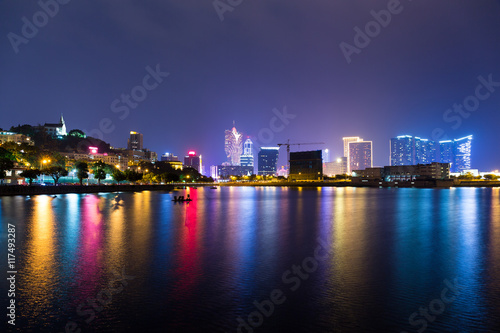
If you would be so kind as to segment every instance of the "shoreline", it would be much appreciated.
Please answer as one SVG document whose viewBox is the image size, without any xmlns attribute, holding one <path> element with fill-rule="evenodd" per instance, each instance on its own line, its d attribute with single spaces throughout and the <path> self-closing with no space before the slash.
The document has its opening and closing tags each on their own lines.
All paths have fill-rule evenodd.
<svg viewBox="0 0 500 333">
<path fill-rule="evenodd" d="M 383 183 L 375 182 L 365 183 L 340 181 L 338 182 L 273 182 L 263 183 L 255 182 L 241 183 L 235 182 L 219 183 L 165 184 L 141 184 L 133 185 L 123 184 L 119 185 L 115 184 L 111 185 L 86 185 L 82 186 L 78 185 L 40 186 L 14 185 L 4 185 L 0 186 L 0 196 L 31 195 L 82 193 L 115 192 L 159 191 L 172 191 L 179 187 L 210 187 L 214 186 L 219 187 L 249 187 L 247 186 L 256 187 L 359 187 L 382 188 L 436 188 L 441 189 L 467 187 L 488 187 L 486 188 L 500 187 L 500 181 L 462 181 L 444 186 L 429 183 L 413 184 L 405 182 L 393 183 Z"/>
<path fill-rule="evenodd" d="M 160 191 L 171 191 L 176 187 L 173 185 L 124 185 L 86 185 L 82 186 L 78 185 L 39 186 L 17 185 L 6 185 L 0 186 L 0 196 L 31 195 L 62 194 L 72 194 L 108 192 L 131 192 L 151 190 Z"/>
</svg>

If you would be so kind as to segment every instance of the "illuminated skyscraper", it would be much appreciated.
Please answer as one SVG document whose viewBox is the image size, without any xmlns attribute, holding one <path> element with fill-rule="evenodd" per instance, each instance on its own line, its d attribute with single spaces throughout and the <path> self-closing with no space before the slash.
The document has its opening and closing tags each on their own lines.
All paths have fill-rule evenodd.
<svg viewBox="0 0 500 333">
<path fill-rule="evenodd" d="M 415 157 L 414 164 L 430 164 L 438 160 L 436 156 L 436 146 L 435 142 L 427 139 L 423 139 L 415 136 Z"/>
<path fill-rule="evenodd" d="M 471 155 L 472 135 L 458 139 L 450 140 L 444 140 L 437 143 L 430 140 L 405 135 L 390 139 L 390 152 L 391 166 L 426 164 L 430 164 L 434 162 L 445 163 L 449 163 L 451 172 L 458 173 L 464 170 L 469 170 L 471 167 Z"/>
<path fill-rule="evenodd" d="M 429 164 L 438 160 L 436 157 L 436 151 L 435 142 L 417 137 L 413 137 L 408 135 L 402 135 L 404 136 L 399 136 L 390 140 L 390 165 L 393 166 L 409 165 L 424 164 Z"/>
<path fill-rule="evenodd" d="M 350 142 L 354 142 L 363 141 L 363 139 L 359 137 L 343 137 L 344 155 L 344 157 L 348 157 L 349 155 L 349 144 Z"/>
<path fill-rule="evenodd" d="M 348 172 L 352 172 L 354 170 L 362 170 L 373 167 L 372 141 L 358 141 L 356 142 L 349 142 L 349 150 L 348 165 L 349 169 Z"/>
<path fill-rule="evenodd" d="M 461 172 L 465 170 L 471 170 L 471 149 L 473 136 L 471 135 L 469 136 L 454 140 L 455 145 L 454 148 L 455 172 Z"/>
<path fill-rule="evenodd" d="M 142 150 L 143 148 L 143 134 L 133 131 L 130 132 L 130 137 L 127 142 L 128 150 Z"/>
<path fill-rule="evenodd" d="M 196 153 L 196 152 L 191 150 L 191 151 L 188 152 L 188 156 L 185 156 L 184 161 L 184 166 L 186 167 L 190 167 L 195 169 L 199 172 L 201 173 L 202 169 L 201 154 L 199 157 Z"/>
<path fill-rule="evenodd" d="M 390 165 L 393 166 L 409 165 L 413 165 L 414 155 L 414 141 L 413 137 L 408 135 L 400 136 L 390 139 Z"/>
<path fill-rule="evenodd" d="M 253 147 L 253 142 L 249 139 L 247 139 L 244 144 L 244 150 L 242 156 L 241 154 L 240 162 L 241 166 L 254 166 Z"/>
<path fill-rule="evenodd" d="M 329 149 L 326 149 L 322 150 L 322 155 L 323 163 L 327 163 L 330 162 L 330 154 Z"/>
<path fill-rule="evenodd" d="M 258 156 L 258 175 L 273 175 L 277 173 L 277 166 L 279 150 L 279 147 L 261 147 Z"/>
<path fill-rule="evenodd" d="M 242 133 L 237 132 L 236 128 L 234 127 L 230 130 L 225 130 L 225 151 L 228 161 L 231 165 L 240 165 L 240 158 L 243 152 L 243 137 Z"/>
<path fill-rule="evenodd" d="M 459 139 L 451 140 L 440 141 L 439 144 L 441 163 L 451 163 L 450 171 L 454 173 L 459 173 L 465 170 L 471 170 L 471 150 L 473 135 L 468 136 Z"/>
</svg>

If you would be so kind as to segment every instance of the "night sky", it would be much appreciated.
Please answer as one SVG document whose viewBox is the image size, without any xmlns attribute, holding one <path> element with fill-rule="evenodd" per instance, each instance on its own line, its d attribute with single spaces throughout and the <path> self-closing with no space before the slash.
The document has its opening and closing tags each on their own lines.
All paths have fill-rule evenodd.
<svg viewBox="0 0 500 333">
<path fill-rule="evenodd" d="M 397 1 L 257 0 L 229 1 L 237 5 L 218 15 L 212 0 L 144 1 L 119 0 L 109 1 L 62 1 L 53 17 L 37 13 L 42 9 L 36 1 L 5 0 L 0 2 L 0 127 L 7 130 L 13 125 L 28 123 L 33 125 L 57 121 L 63 112 L 69 130 L 77 128 L 101 137 L 115 147 L 125 147 L 130 130 L 144 133 L 144 146 L 161 154 L 168 151 L 183 157 L 190 148 L 202 154 L 206 166 L 224 162 L 224 130 L 231 128 L 234 120 L 238 130 L 266 147 L 289 139 L 294 142 L 323 142 L 327 144 L 304 146 L 300 149 L 330 149 L 332 158 L 342 155 L 342 136 L 360 136 L 374 143 L 374 166 L 389 165 L 389 138 L 406 134 L 432 139 L 435 128 L 442 128 L 441 140 L 474 134 L 472 167 L 487 171 L 500 168 L 499 139 L 500 105 L 500 1 L 404 0 L 397 7 Z M 339 44 L 355 46 L 355 26 L 365 31 L 366 24 L 375 20 L 371 11 L 387 11 L 388 5 L 393 12 L 384 24 L 368 24 L 372 37 L 353 52 L 349 64 Z M 498 83 L 480 90 L 482 99 L 472 112 L 446 113 L 456 103 L 473 102 L 480 76 Z M 40 26 L 37 33 L 24 29 L 30 38 L 23 37 L 23 16 L 33 23 L 34 16 Z M 133 92 L 142 100 L 133 108 L 120 101 L 121 95 Z M 279 121 L 273 121 L 273 108 L 282 113 L 285 108 L 290 117 L 284 128 Z M 157 68 L 163 74 L 145 81 L 150 91 L 136 86 L 144 86 L 143 79 Z M 264 140 L 272 132 L 272 140 Z"/>
</svg>

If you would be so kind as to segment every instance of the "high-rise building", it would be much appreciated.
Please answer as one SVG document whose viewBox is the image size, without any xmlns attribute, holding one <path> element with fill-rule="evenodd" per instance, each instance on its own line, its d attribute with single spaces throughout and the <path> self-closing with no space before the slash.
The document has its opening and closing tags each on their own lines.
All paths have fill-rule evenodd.
<svg viewBox="0 0 500 333">
<path fill-rule="evenodd" d="M 363 170 L 366 168 L 371 168 L 373 164 L 372 141 L 359 141 L 355 142 L 354 141 L 350 142 L 349 141 L 348 172 L 350 172 L 353 170 Z"/>
<path fill-rule="evenodd" d="M 130 136 L 127 143 L 128 150 L 142 150 L 143 148 L 143 134 L 134 131 L 130 131 Z"/>
<path fill-rule="evenodd" d="M 390 139 L 390 165 L 392 166 L 409 165 L 413 165 L 414 155 L 414 141 L 413 137 L 408 135 L 400 136 Z"/>
<path fill-rule="evenodd" d="M 435 142 L 427 139 L 423 139 L 415 136 L 415 155 L 414 164 L 430 164 L 437 161 L 436 152 L 436 147 Z"/>
<path fill-rule="evenodd" d="M 440 152 L 443 163 L 451 163 L 451 172 L 455 173 L 459 173 L 465 170 L 471 170 L 471 151 L 473 135 L 470 135 L 459 139 L 440 141 Z"/>
<path fill-rule="evenodd" d="M 390 139 L 390 166 L 396 166 L 407 165 L 430 164 L 434 162 L 447 163 L 451 165 L 450 172 L 459 172 L 471 169 L 471 157 L 472 135 L 464 137 L 459 139 L 438 141 L 438 143 L 430 140 L 405 135 Z"/>
<path fill-rule="evenodd" d="M 254 166 L 253 147 L 253 142 L 249 139 L 247 139 L 244 143 L 244 148 L 243 153 L 240 158 L 240 162 L 241 166 Z"/>
<path fill-rule="evenodd" d="M 185 156 L 184 161 L 184 166 L 186 167 L 190 167 L 196 170 L 201 173 L 201 156 L 202 155 L 198 156 L 195 151 L 191 150 L 192 151 L 189 151 L 187 156 Z"/>
<path fill-rule="evenodd" d="M 454 159 L 453 154 L 454 148 L 453 150 L 454 144 L 453 140 L 444 140 L 439 142 L 439 146 L 440 162 L 443 163 L 449 163 L 453 165 Z"/>
<path fill-rule="evenodd" d="M 344 157 L 348 157 L 349 155 L 349 144 L 350 142 L 354 142 L 363 141 L 363 139 L 359 137 L 343 137 L 343 143 L 344 153 Z"/>
<path fill-rule="evenodd" d="M 413 137 L 409 135 L 402 135 L 404 136 L 399 136 L 390 140 L 390 165 L 393 166 L 412 165 L 421 164 L 429 164 L 438 160 L 436 157 L 436 149 L 435 142 L 417 137 Z"/>
<path fill-rule="evenodd" d="M 228 161 L 232 165 L 240 165 L 240 158 L 243 152 L 243 135 L 237 131 L 235 127 L 230 130 L 225 130 L 225 151 Z"/>
<path fill-rule="evenodd" d="M 465 170 L 471 170 L 471 155 L 472 139 L 472 135 L 454 140 L 455 144 L 454 151 L 454 157 L 455 163 L 454 172 L 461 172 Z"/>
<path fill-rule="evenodd" d="M 327 163 L 330 162 L 330 154 L 329 149 L 323 149 L 322 151 L 322 155 L 323 163 Z"/>
<path fill-rule="evenodd" d="M 289 179 L 293 181 L 294 180 L 323 180 L 323 174 L 322 151 L 317 149 L 316 151 L 312 151 L 290 152 L 290 168 Z"/>
<path fill-rule="evenodd" d="M 214 180 L 218 180 L 220 176 L 219 174 L 219 170 L 220 166 L 219 166 L 214 165 L 210 166 L 210 178 L 211 176 Z"/>
<path fill-rule="evenodd" d="M 277 166 L 279 150 L 279 147 L 261 147 L 258 156 L 258 175 L 273 175 L 277 173 Z"/>
</svg>

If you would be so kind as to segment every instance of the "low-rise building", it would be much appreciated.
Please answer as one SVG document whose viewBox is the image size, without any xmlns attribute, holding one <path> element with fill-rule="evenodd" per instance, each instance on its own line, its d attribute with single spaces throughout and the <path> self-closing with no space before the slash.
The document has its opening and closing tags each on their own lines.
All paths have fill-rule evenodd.
<svg viewBox="0 0 500 333">
<path fill-rule="evenodd" d="M 0 184 L 18 185 L 22 185 L 25 184 L 25 178 L 19 175 L 25 170 L 26 170 L 26 167 L 22 166 L 17 163 L 14 163 L 14 167 L 11 169 L 6 171 L 6 177 L 2 179 L 0 179 Z"/>
<path fill-rule="evenodd" d="M 340 157 L 335 160 L 336 161 L 328 162 L 324 162 L 323 165 L 323 173 L 325 176 L 332 177 L 336 175 L 348 174 L 347 167 L 347 157 Z"/>
<path fill-rule="evenodd" d="M 30 137 L 23 134 L 15 133 L 14 132 L 0 131 L 0 144 L 2 144 L 8 142 L 14 142 L 18 144 L 26 143 L 26 144 L 30 145 L 34 145 L 34 142 Z"/>
<path fill-rule="evenodd" d="M 363 170 L 354 170 L 352 174 L 353 181 L 366 180 L 377 180 L 389 182 L 400 182 L 420 180 L 441 180 L 450 179 L 450 164 L 434 162 L 430 164 L 407 165 L 393 166 L 386 166 L 382 168 L 367 168 Z"/>
<path fill-rule="evenodd" d="M 221 165 L 216 167 L 219 173 L 219 177 L 227 179 L 231 176 L 248 176 L 253 174 L 254 168 L 253 166 L 246 166 L 226 165 Z"/>
</svg>

